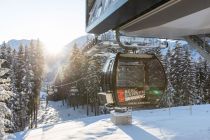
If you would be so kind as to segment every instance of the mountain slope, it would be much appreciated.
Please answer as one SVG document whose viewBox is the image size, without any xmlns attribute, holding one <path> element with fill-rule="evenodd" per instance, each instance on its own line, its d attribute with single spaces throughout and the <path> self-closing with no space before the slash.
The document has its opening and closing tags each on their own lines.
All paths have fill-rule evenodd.
<svg viewBox="0 0 210 140">
<path fill-rule="evenodd" d="M 18 50 L 18 47 L 22 44 L 24 46 L 29 46 L 29 45 L 31 41 L 32 40 L 23 39 L 19 40 L 14 39 L 10 40 L 7 42 L 8 46 L 9 44 L 11 48 Z"/>
</svg>

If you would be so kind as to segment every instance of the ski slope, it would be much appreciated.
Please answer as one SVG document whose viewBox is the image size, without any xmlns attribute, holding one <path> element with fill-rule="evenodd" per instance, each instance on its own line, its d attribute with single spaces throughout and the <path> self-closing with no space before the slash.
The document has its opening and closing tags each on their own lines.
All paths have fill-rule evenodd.
<svg viewBox="0 0 210 140">
<path fill-rule="evenodd" d="M 113 124 L 110 120 L 110 115 L 104 115 L 93 117 L 89 117 L 66 121 L 55 124 L 47 125 L 43 126 L 39 128 L 27 131 L 16 133 L 13 137 L 13 139 L 20 140 L 24 139 L 29 140 L 69 140 L 67 139 L 84 140 L 96 139 L 103 140 L 105 139 L 110 140 L 114 139 L 123 140 L 186 140 L 210 140 L 210 105 L 196 105 L 198 106 L 193 106 L 191 111 L 189 106 L 181 107 L 175 107 L 170 109 L 172 110 L 165 109 L 147 110 L 133 111 L 133 120 L 132 125 L 121 125 L 117 126 Z"/>
<path fill-rule="evenodd" d="M 45 126 L 45 125 L 49 125 L 53 124 L 58 123 L 69 120 L 82 118 L 87 117 L 86 112 L 86 106 L 85 106 L 82 108 L 81 106 L 75 109 L 68 107 L 64 102 L 64 106 L 62 103 L 62 101 L 56 101 L 58 102 L 50 101 L 49 102 L 47 106 L 46 105 L 45 99 L 40 102 L 40 105 L 38 113 L 38 127 Z M 90 111 L 89 116 L 93 116 L 95 114 L 91 112 Z"/>
</svg>

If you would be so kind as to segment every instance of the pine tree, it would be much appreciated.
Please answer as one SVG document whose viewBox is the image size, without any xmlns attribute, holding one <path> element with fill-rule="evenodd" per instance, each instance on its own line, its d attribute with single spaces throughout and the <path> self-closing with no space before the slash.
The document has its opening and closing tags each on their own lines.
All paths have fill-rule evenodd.
<svg viewBox="0 0 210 140">
<path fill-rule="evenodd" d="M 37 117 L 38 113 L 39 97 L 40 92 L 41 88 L 42 81 L 44 68 L 44 61 L 43 50 L 41 42 L 39 40 L 35 41 L 32 40 L 30 46 L 30 60 L 34 77 L 33 80 L 34 83 L 32 99 L 33 105 L 33 121 L 34 123 L 32 125 L 34 124 L 35 127 L 37 127 Z"/>
<path fill-rule="evenodd" d="M 172 83 L 171 85 L 170 73 L 171 75 L 171 70 L 172 68 L 170 62 L 171 62 L 170 58 L 171 60 L 171 51 L 172 50 L 168 49 L 166 54 L 163 60 L 163 64 L 164 66 L 167 79 L 167 88 L 165 94 L 163 96 L 162 102 L 163 106 L 167 106 L 169 107 L 173 106 L 174 102 L 173 99 L 174 93 L 174 89 Z"/>
<path fill-rule="evenodd" d="M 10 97 L 5 97 L 5 96 L 7 96 L 2 94 L 2 90 L 0 94 L 0 95 L 2 99 L 3 95 L 4 97 L 5 100 L 3 100 L 1 99 L 0 102 L 0 139 L 4 139 L 6 126 L 4 125 L 10 121 L 6 118 L 9 116 L 11 116 L 11 112 L 7 106 L 6 107 L 6 103 L 3 103 Z"/>
<path fill-rule="evenodd" d="M 32 88 L 32 94 L 30 98 L 30 104 L 29 108 L 30 116 L 30 128 L 33 128 L 35 126 L 36 114 L 36 102 L 37 104 L 35 97 L 35 78 L 33 78 L 32 81 L 34 83 L 31 88 Z M 30 64 L 32 68 L 31 68 L 34 75 L 34 71 L 36 64 L 36 60 L 35 62 L 36 58 L 35 48 L 36 46 L 34 45 L 36 45 L 34 40 L 31 40 L 29 47 L 29 50 L 27 51 L 31 52 L 29 54 L 29 64 Z"/>
<path fill-rule="evenodd" d="M 7 58 L 7 45 L 4 41 L 3 44 L 1 46 L 0 59 L 2 59 L 6 60 Z"/>
<path fill-rule="evenodd" d="M 80 57 L 81 66 L 80 64 L 81 68 L 80 66 L 80 78 L 83 78 L 87 76 L 88 62 L 88 58 L 89 57 L 85 56 L 86 55 L 82 52 L 79 53 Z M 86 101 L 86 90 L 85 85 L 86 81 L 84 80 L 80 80 L 79 82 L 78 80 L 77 87 L 79 91 L 79 96 L 80 96 L 79 98 L 82 105 L 84 108 L 84 105 Z"/>
<path fill-rule="evenodd" d="M 183 77 L 184 75 L 183 84 L 183 104 L 186 105 L 192 104 L 195 103 L 195 99 L 197 98 L 196 95 L 196 89 L 195 85 L 196 87 L 196 82 L 195 75 L 196 75 L 194 63 L 192 61 L 191 57 L 191 53 L 189 49 L 190 48 L 185 47 L 184 50 L 184 57 L 183 55 L 184 61 L 184 70 L 183 75 L 184 73 Z"/>
<path fill-rule="evenodd" d="M 177 105 L 183 105 L 184 103 L 184 92 L 183 88 L 184 72 L 185 67 L 184 63 L 184 59 L 183 56 L 184 56 L 183 52 L 184 52 L 183 48 L 178 44 L 177 44 L 172 53 L 170 61 L 171 66 L 170 79 L 172 86 L 173 84 L 174 92 L 174 104 Z"/>
<path fill-rule="evenodd" d="M 16 85 L 17 81 L 16 79 L 17 79 L 16 75 L 17 71 L 17 57 L 18 59 L 17 54 L 15 48 L 12 53 L 12 60 L 10 68 L 11 70 L 10 75 L 11 83 L 10 81 L 11 85 L 11 90 L 13 91 L 13 95 L 9 102 L 11 104 L 9 105 L 12 112 L 13 112 L 12 121 L 14 125 L 13 130 L 15 132 L 19 130 L 18 121 L 20 121 L 16 118 L 18 118 L 19 102 L 19 95 L 17 91 Z"/>
<path fill-rule="evenodd" d="M 208 66 L 207 74 L 206 77 L 205 86 L 204 86 L 206 93 L 204 95 L 204 99 L 206 103 L 210 103 L 210 67 Z"/>
<path fill-rule="evenodd" d="M 16 79 L 17 65 L 17 56 L 15 48 L 12 53 L 13 58 L 11 64 L 10 69 L 11 67 L 11 72 L 10 77 L 12 80 L 11 81 L 12 91 L 16 93 L 17 92 L 16 85 Z"/>
<path fill-rule="evenodd" d="M 92 113 L 94 108 L 95 112 L 95 115 L 97 115 L 99 111 L 98 108 L 99 103 L 97 93 L 100 92 L 100 88 L 101 72 L 102 68 L 101 67 L 101 63 L 102 65 L 101 61 L 102 61 L 100 57 L 97 57 L 93 56 L 93 57 L 89 59 L 88 63 L 87 76 L 88 74 L 86 81 L 86 85 L 85 85 L 88 97 L 89 104 L 91 105 L 91 109 Z"/>
<path fill-rule="evenodd" d="M 8 63 L 9 66 L 13 65 L 12 64 L 12 50 L 10 46 L 8 45 L 7 44 L 6 52 L 7 56 L 6 54 L 6 59 Z"/>
<path fill-rule="evenodd" d="M 31 105 L 32 101 L 31 103 L 32 95 L 33 93 L 32 92 L 34 85 L 33 78 L 34 80 L 34 75 L 32 69 L 32 67 L 29 60 L 29 54 L 28 47 L 25 47 L 24 61 L 25 63 L 24 67 L 25 71 L 22 83 L 23 83 L 23 91 L 25 94 L 24 100 L 25 102 L 24 101 L 25 109 L 25 114 L 24 114 L 25 116 L 24 120 L 25 124 L 24 125 L 25 127 L 28 126 L 30 119 L 29 120 L 31 113 Z"/>
<path fill-rule="evenodd" d="M 9 65 L 4 65 L 3 67 L 3 64 L 7 62 L 5 59 L 0 59 L 0 139 L 4 139 L 5 132 L 11 132 L 12 127 L 13 129 L 12 119 L 11 121 L 12 115 L 11 111 L 8 107 L 8 102 L 10 99 L 12 95 L 12 92 L 10 90 L 10 78 L 8 77 L 9 72 L 9 68 L 6 67 Z"/>
<path fill-rule="evenodd" d="M 24 86 L 23 82 L 26 71 L 25 70 L 25 66 L 24 68 L 25 64 L 24 57 L 24 52 L 25 54 L 24 49 L 22 45 L 21 46 L 20 44 L 19 49 L 17 56 L 17 61 L 16 78 L 16 87 L 18 95 L 18 101 L 19 101 L 17 113 L 18 114 L 16 119 L 17 119 L 18 124 L 17 125 L 19 130 L 23 130 L 25 127 L 25 123 L 27 115 L 27 107 L 25 103 L 27 102 L 26 100 L 27 96 L 26 98 L 26 93 L 24 91 Z"/>
<path fill-rule="evenodd" d="M 14 49 L 12 53 L 10 46 L 9 46 L 4 42 L 1 47 L 0 55 L 1 65 L 7 68 L 1 68 L 0 87 L 0 107 L 1 111 L 5 111 L 4 113 L 0 112 L 0 135 L 3 136 L 4 132 L 14 132 L 21 131 L 31 123 L 31 127 L 36 126 L 37 122 L 37 115 L 39 100 L 39 93 L 40 93 L 42 77 L 44 65 L 43 62 L 44 62 L 43 57 L 41 45 L 40 41 L 31 41 L 30 48 L 24 48 L 21 44 L 19 47 L 18 53 Z M 12 114 L 10 113 L 12 110 Z"/>
<path fill-rule="evenodd" d="M 70 62 L 68 67 L 69 67 L 68 69 L 70 70 L 69 77 L 70 75 L 69 80 L 72 81 L 79 79 L 81 75 L 81 70 L 80 72 L 81 64 L 81 60 L 80 62 L 81 58 L 80 59 L 81 54 L 80 56 L 81 53 L 79 49 L 75 43 L 73 48 L 71 57 L 69 58 L 69 62 Z"/>
<path fill-rule="evenodd" d="M 207 62 L 205 61 L 200 57 L 198 62 L 196 66 L 196 87 L 198 98 L 197 97 L 197 102 L 198 104 L 205 103 L 205 99 L 204 98 L 205 94 L 207 94 L 207 90 L 205 88 L 207 77 Z"/>
<path fill-rule="evenodd" d="M 85 67 L 84 60 L 85 62 L 84 54 L 82 54 L 81 50 L 79 48 L 78 49 L 76 44 L 74 44 L 71 55 L 70 55 L 69 59 L 68 64 L 65 70 L 65 76 L 64 83 L 67 83 L 76 81 L 84 77 Z M 70 97 L 72 98 L 71 101 L 74 108 L 75 108 L 75 104 L 77 107 L 81 104 L 84 104 L 84 90 L 85 92 L 83 85 L 84 85 L 84 81 L 81 80 L 76 83 L 75 84 L 65 88 L 68 92 L 71 88 L 76 86 L 76 87 L 79 91 L 79 95 L 78 95 L 74 97 Z"/>
</svg>

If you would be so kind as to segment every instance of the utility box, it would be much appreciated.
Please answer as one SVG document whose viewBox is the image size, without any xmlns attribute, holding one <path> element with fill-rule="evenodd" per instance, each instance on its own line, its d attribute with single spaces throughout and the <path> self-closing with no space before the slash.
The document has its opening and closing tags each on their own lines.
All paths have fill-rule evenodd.
<svg viewBox="0 0 210 140">
<path fill-rule="evenodd" d="M 132 112 L 131 111 L 127 111 L 122 113 L 123 112 L 117 112 L 114 110 L 110 112 L 111 116 L 111 120 L 113 124 L 114 123 L 116 125 L 127 125 L 132 124 Z"/>
</svg>

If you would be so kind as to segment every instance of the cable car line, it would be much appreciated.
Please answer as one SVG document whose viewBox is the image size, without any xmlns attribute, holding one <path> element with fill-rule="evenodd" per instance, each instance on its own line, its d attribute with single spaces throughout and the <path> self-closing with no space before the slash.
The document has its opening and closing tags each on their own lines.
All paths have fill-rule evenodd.
<svg viewBox="0 0 210 140">
<path fill-rule="evenodd" d="M 57 87 L 55 88 L 60 87 L 64 87 L 64 86 L 76 84 L 82 80 L 85 80 L 87 78 L 92 78 L 97 76 L 95 74 L 91 74 L 89 75 L 88 75 L 82 78 L 75 80 L 75 81 L 64 84 L 58 85 L 49 85 L 52 87 Z"/>
</svg>

